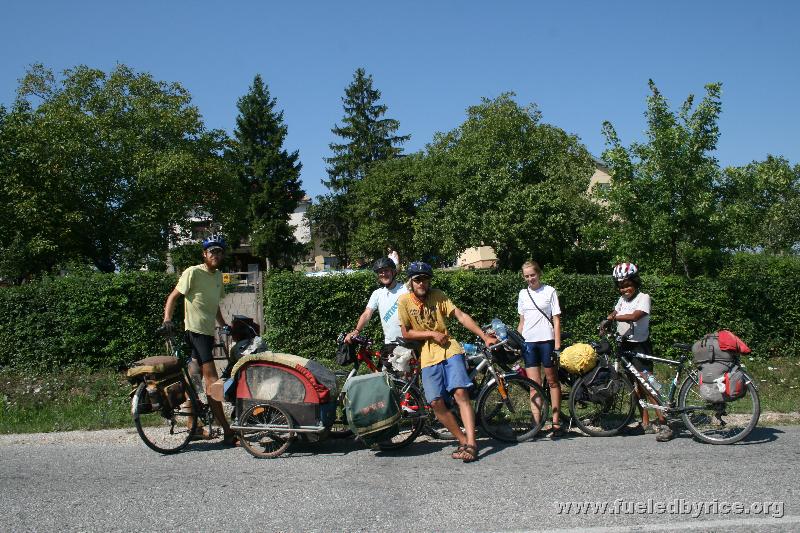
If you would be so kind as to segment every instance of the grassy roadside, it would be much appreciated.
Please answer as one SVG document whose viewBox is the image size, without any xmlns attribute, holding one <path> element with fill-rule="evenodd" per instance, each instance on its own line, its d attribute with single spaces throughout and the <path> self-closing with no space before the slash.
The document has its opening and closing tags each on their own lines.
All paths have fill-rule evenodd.
<svg viewBox="0 0 800 533">
<path fill-rule="evenodd" d="M 0 434 L 102 429 L 111 428 L 132 427 L 129 398 L 131 387 L 121 373 L 108 370 L 90 372 L 71 369 L 59 373 L 34 375 L 10 372 L 6 370 L 0 371 Z M 744 360 L 746 367 L 757 380 L 762 404 L 762 412 L 797 413 L 800 402 L 800 360 L 784 357 L 765 360 Z"/>
<path fill-rule="evenodd" d="M 71 369 L 55 374 L 34 374 L 0 371 L 0 434 L 104 429 L 132 426 L 129 395 L 131 387 L 121 373 L 108 370 L 91 372 Z"/>
</svg>

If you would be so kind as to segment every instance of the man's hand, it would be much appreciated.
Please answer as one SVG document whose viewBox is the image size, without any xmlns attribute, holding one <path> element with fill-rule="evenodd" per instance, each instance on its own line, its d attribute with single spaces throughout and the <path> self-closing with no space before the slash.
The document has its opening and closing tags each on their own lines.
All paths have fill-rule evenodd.
<svg viewBox="0 0 800 533">
<path fill-rule="evenodd" d="M 484 335 L 483 339 L 487 347 L 491 346 L 499 342 L 499 340 L 496 336 L 492 335 Z"/>
<path fill-rule="evenodd" d="M 344 341 L 347 345 L 352 343 L 352 338 L 355 336 L 359 335 L 360 332 L 357 330 L 353 330 L 345 336 Z"/>
<path fill-rule="evenodd" d="M 431 332 L 431 340 L 437 344 L 443 347 L 447 345 L 449 341 L 449 337 L 447 333 L 437 332 L 433 331 L 435 332 Z"/>
<path fill-rule="evenodd" d="M 172 321 L 170 320 L 165 320 L 162 324 L 160 329 L 165 333 L 168 334 L 173 334 L 175 331 L 175 327 Z"/>
</svg>

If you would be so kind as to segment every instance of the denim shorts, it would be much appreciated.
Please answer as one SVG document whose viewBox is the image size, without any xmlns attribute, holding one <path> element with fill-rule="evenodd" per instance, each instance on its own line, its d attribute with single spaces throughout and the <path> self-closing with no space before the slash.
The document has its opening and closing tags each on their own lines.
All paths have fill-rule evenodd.
<svg viewBox="0 0 800 533">
<path fill-rule="evenodd" d="M 473 384 L 468 375 L 466 368 L 465 359 L 463 354 L 457 354 L 437 364 L 422 368 L 422 379 L 425 396 L 427 403 L 432 403 L 435 399 L 443 398 L 449 406 L 453 390 L 460 388 L 471 388 Z"/>
<path fill-rule="evenodd" d="M 526 342 L 522 353 L 525 368 L 535 368 L 542 366 L 545 368 L 552 368 L 554 365 L 553 355 L 554 347 L 554 340 L 548 340 L 550 341 Z"/>
</svg>

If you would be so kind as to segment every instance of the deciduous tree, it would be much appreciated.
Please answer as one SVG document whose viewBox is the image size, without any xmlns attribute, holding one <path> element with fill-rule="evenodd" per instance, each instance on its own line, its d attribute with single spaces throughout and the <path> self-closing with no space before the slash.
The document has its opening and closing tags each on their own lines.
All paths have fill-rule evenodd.
<svg viewBox="0 0 800 533">
<path fill-rule="evenodd" d="M 564 264 L 580 246 L 582 236 L 580 230 L 597 213 L 597 205 L 590 200 L 586 192 L 594 166 L 590 155 L 577 138 L 556 127 L 541 122 L 541 115 L 535 106 L 522 107 L 514 101 L 512 92 L 493 99 L 483 99 L 482 103 L 469 108 L 466 121 L 455 130 L 437 136 L 428 148 L 415 185 L 418 205 L 414 223 L 414 243 L 419 253 L 446 263 L 454 261 L 458 254 L 471 246 L 492 245 L 503 267 L 516 268 L 530 256 L 545 264 Z"/>
<path fill-rule="evenodd" d="M 797 253 L 800 246 L 800 165 L 793 166 L 783 157 L 770 156 L 764 161 L 751 163 L 745 166 L 727 168 L 722 176 L 720 186 L 720 202 L 724 231 L 727 237 L 726 242 L 731 248 L 743 250 L 760 250 L 776 254 Z"/>
<path fill-rule="evenodd" d="M 188 92 L 178 84 L 154 80 L 152 76 L 120 64 L 109 74 L 82 65 L 68 70 L 59 78 L 42 65 L 34 65 L 21 80 L 16 101 L 1 123 L 0 188 L 6 213 L 0 219 L 0 256 L 13 259 L 2 262 L 3 275 L 17 279 L 46 270 L 71 259 L 89 261 L 104 273 L 120 268 L 137 268 L 163 256 L 176 224 L 188 228 L 188 216 L 198 208 L 221 220 L 235 202 L 235 183 L 220 154 L 226 138 L 223 132 L 206 130 Z"/>
<path fill-rule="evenodd" d="M 650 79 L 649 86 L 651 93 L 647 100 L 647 141 L 624 147 L 611 123 L 605 122 L 603 128 L 608 148 L 603 155 L 610 168 L 612 177 L 611 186 L 606 198 L 609 203 L 611 225 L 608 246 L 615 251 L 619 259 L 634 260 L 662 272 L 682 273 L 688 276 L 708 269 L 720 252 L 719 229 L 716 225 L 715 184 L 719 177 L 718 162 L 712 155 L 719 137 L 718 119 L 721 111 L 721 83 L 706 84 L 706 95 L 696 107 L 691 94 L 676 113 L 671 110 L 665 97 Z"/>
</svg>

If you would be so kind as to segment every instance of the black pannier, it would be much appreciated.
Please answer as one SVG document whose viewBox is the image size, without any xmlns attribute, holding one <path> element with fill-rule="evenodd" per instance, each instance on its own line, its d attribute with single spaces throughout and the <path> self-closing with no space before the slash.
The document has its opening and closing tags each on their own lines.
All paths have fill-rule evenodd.
<svg viewBox="0 0 800 533">
<path fill-rule="evenodd" d="M 604 403 L 614 397 L 624 385 L 622 381 L 618 378 L 617 372 L 609 366 L 599 365 L 587 373 L 583 378 L 583 386 L 573 392 L 576 396 L 577 401 L 596 403 Z"/>
<path fill-rule="evenodd" d="M 506 366 L 512 365 L 521 358 L 525 343 L 524 339 L 520 333 L 514 329 L 509 328 L 507 331 L 507 343 L 493 351 L 493 357 L 498 364 Z"/>
</svg>

